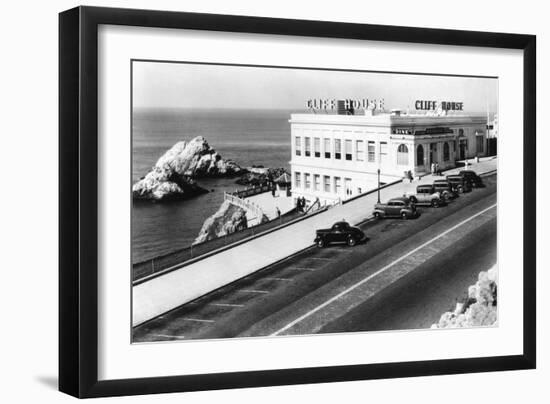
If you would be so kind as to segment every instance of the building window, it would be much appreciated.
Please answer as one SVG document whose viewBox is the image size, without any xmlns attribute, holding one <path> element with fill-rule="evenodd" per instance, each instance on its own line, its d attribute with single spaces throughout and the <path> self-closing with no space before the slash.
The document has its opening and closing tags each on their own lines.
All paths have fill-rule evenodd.
<svg viewBox="0 0 550 404">
<path fill-rule="evenodd" d="M 330 178 L 330 176 L 324 176 L 324 192 L 330 193 L 331 189 Z"/>
<path fill-rule="evenodd" d="M 314 155 L 315 157 L 319 157 L 321 156 L 320 149 L 320 138 L 314 138 Z"/>
<path fill-rule="evenodd" d="M 477 136 L 476 139 L 476 152 L 481 154 L 483 151 L 484 137 L 482 136 Z"/>
<path fill-rule="evenodd" d="M 315 192 L 320 190 L 320 176 L 321 175 L 315 174 L 313 178 L 314 178 L 314 183 L 313 183 Z"/>
<path fill-rule="evenodd" d="M 297 188 L 301 188 L 301 173 L 299 172 L 295 172 L 295 187 Z"/>
<path fill-rule="evenodd" d="M 375 142 L 373 141 L 368 141 L 368 162 L 375 162 Z"/>
<path fill-rule="evenodd" d="M 423 166 L 424 164 L 424 149 L 422 145 L 418 145 L 417 148 L 417 165 L 419 166 Z"/>
<path fill-rule="evenodd" d="M 443 160 L 445 161 L 449 161 L 450 159 L 450 147 L 448 143 L 446 141 L 443 146 Z"/>
<path fill-rule="evenodd" d="M 341 159 L 341 140 L 339 139 L 335 139 L 334 141 L 335 155 L 335 159 Z"/>
<path fill-rule="evenodd" d="M 381 164 L 387 162 L 387 158 L 388 152 L 387 142 L 380 142 L 380 150 L 379 163 Z"/>
<path fill-rule="evenodd" d="M 356 143 L 356 160 L 359 161 L 364 161 L 364 141 L 362 140 L 357 140 Z"/>
<path fill-rule="evenodd" d="M 346 139 L 345 142 L 345 159 L 349 161 L 353 160 L 352 159 L 352 141 Z"/>
<path fill-rule="evenodd" d="M 324 141 L 324 152 L 325 158 L 331 158 L 331 145 L 330 138 L 325 138 Z"/>
<path fill-rule="evenodd" d="M 397 164 L 400 165 L 408 165 L 409 158 L 408 157 L 408 149 L 406 145 L 401 143 L 398 147 L 397 152 Z"/>
<path fill-rule="evenodd" d="M 340 194 L 341 190 L 341 178 L 339 177 L 334 177 L 334 189 L 336 194 Z"/>
<path fill-rule="evenodd" d="M 311 155 L 311 138 L 309 137 L 305 137 L 305 156 L 308 157 Z"/>
<path fill-rule="evenodd" d="M 305 178 L 305 189 L 310 189 L 311 187 L 311 175 L 308 173 L 307 172 L 304 176 Z"/>
<path fill-rule="evenodd" d="M 295 152 L 297 156 L 300 156 L 301 154 L 301 138 L 300 136 L 296 136 L 295 139 Z"/>
</svg>

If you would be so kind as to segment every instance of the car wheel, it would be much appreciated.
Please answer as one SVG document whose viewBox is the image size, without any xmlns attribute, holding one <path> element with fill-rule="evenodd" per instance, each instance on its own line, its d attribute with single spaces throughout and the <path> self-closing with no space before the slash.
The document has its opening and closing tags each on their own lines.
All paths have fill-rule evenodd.
<svg viewBox="0 0 550 404">
<path fill-rule="evenodd" d="M 319 239 L 316 244 L 318 248 L 322 248 L 326 245 L 324 240 L 323 239 Z"/>
<path fill-rule="evenodd" d="M 457 190 L 459 194 L 464 192 L 464 191 L 463 187 L 459 186 L 457 189 Z"/>
<path fill-rule="evenodd" d="M 408 216 L 406 212 L 402 212 L 401 214 L 401 218 L 405 220 L 409 219 L 408 218 Z"/>
<path fill-rule="evenodd" d="M 357 242 L 355 238 L 350 236 L 351 237 L 348 237 L 347 241 L 347 245 L 352 247 L 356 245 Z"/>
<path fill-rule="evenodd" d="M 432 207 L 436 207 L 435 208 L 439 207 L 439 201 L 437 200 L 432 200 L 432 204 L 431 202 Z"/>
<path fill-rule="evenodd" d="M 381 216 L 379 212 L 374 212 L 373 215 L 375 219 L 380 219 Z"/>
</svg>

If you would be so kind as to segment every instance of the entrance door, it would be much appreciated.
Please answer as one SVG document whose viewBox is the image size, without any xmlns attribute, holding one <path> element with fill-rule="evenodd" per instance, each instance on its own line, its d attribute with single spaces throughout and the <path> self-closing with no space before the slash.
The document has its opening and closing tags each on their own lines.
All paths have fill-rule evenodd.
<svg viewBox="0 0 550 404">
<path fill-rule="evenodd" d="M 437 143 L 430 143 L 430 164 L 432 163 L 436 163 L 438 162 L 437 153 Z"/>
<path fill-rule="evenodd" d="M 349 178 L 345 178 L 344 180 L 344 184 L 346 195 L 346 197 L 351 197 L 352 193 L 351 179 Z"/>
<path fill-rule="evenodd" d="M 463 139 L 462 138 L 459 142 L 459 159 L 461 160 L 465 160 L 466 156 L 467 144 L 467 140 Z"/>
</svg>

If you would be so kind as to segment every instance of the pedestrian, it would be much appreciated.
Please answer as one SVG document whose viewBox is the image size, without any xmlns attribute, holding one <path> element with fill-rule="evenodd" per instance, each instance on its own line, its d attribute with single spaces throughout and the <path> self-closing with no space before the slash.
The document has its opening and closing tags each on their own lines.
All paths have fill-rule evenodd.
<svg viewBox="0 0 550 404">
<path fill-rule="evenodd" d="M 435 164 L 433 161 L 431 164 L 431 172 L 433 176 L 435 173 Z"/>
<path fill-rule="evenodd" d="M 277 206 L 276 208 L 277 218 L 280 218 L 281 214 L 281 212 L 279 208 Z"/>
<path fill-rule="evenodd" d="M 435 169 L 436 175 L 440 175 L 440 172 L 439 165 L 436 161 L 435 165 Z"/>
</svg>

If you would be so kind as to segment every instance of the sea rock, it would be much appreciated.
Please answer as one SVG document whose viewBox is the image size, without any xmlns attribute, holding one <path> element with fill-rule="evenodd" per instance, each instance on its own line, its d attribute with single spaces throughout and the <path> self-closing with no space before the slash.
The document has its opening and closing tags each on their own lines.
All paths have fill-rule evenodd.
<svg viewBox="0 0 550 404">
<path fill-rule="evenodd" d="M 194 244 L 200 243 L 242 230 L 246 229 L 248 227 L 246 215 L 246 210 L 232 204 L 228 201 L 224 201 L 217 212 L 205 220 L 197 238 L 195 239 Z"/>
<path fill-rule="evenodd" d="M 189 141 L 182 141 L 177 143 L 163 155 L 159 159 L 151 170 L 133 186 L 133 196 L 137 199 L 161 200 L 190 197 L 207 191 L 196 184 L 194 178 L 207 177 L 232 176 L 245 171 L 237 164 L 230 160 L 225 160 L 213 149 L 209 145 L 203 137 L 199 136 Z"/>
<path fill-rule="evenodd" d="M 147 175 L 136 183 L 133 187 L 133 198 L 159 201 L 187 198 L 209 192 L 197 184 L 192 178 L 185 176 L 181 176 L 175 173 L 167 166 L 155 166 Z"/>
<path fill-rule="evenodd" d="M 215 150 L 210 147 L 208 143 L 202 136 L 198 136 L 188 142 L 184 141 L 178 142 L 157 161 L 155 167 L 169 167 L 171 171 L 180 175 L 196 178 L 201 177 L 214 177 L 235 175 L 240 173 L 244 170 L 232 160 L 224 160 Z"/>
</svg>

